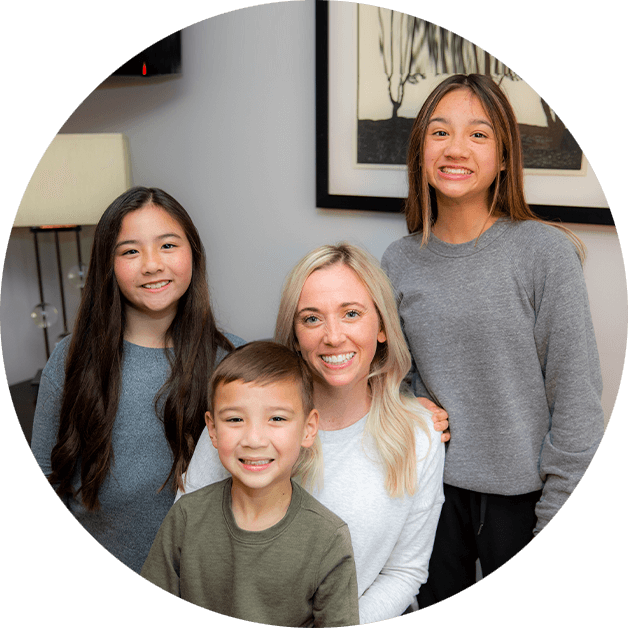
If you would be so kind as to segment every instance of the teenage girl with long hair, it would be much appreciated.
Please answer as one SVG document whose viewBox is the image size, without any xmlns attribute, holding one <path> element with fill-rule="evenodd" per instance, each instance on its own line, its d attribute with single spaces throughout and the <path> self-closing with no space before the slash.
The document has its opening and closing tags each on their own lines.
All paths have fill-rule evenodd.
<svg viewBox="0 0 628 628">
<path fill-rule="evenodd" d="M 585 248 L 576 236 L 564 227 L 543 222 L 532 213 L 524 198 L 522 150 L 517 121 L 507 97 L 490 78 L 480 75 L 455 75 L 442 82 L 428 97 L 413 124 L 408 153 L 409 192 L 406 207 L 408 235 L 389 246 L 381 261 L 396 290 L 401 321 L 413 358 L 415 395 L 429 398 L 448 412 L 451 432 L 444 469 L 445 496 L 427 582 L 419 592 L 419 608 L 444 599 L 474 583 L 478 557 L 484 576 L 503 564 L 544 528 L 569 496 L 587 468 L 602 435 L 601 373 L 582 268 Z"/>
<path fill-rule="evenodd" d="M 139 572 L 156 533 L 172 502 L 204 425 L 206 385 L 215 364 L 241 340 L 218 331 L 210 305 L 204 250 L 198 233 L 185 209 L 173 198 L 161 189 L 136 187 L 121 195 L 107 208 L 96 227 L 89 268 L 73 334 L 58 344 L 43 371 L 33 426 L 32 450 L 41 468 L 72 513 L 95 538 L 126 565 Z"/>
<path fill-rule="evenodd" d="M 445 448 L 428 412 L 410 393 L 401 392 L 401 384 L 412 363 L 399 321 L 392 286 L 375 259 L 355 246 L 344 244 L 320 247 L 304 257 L 290 273 L 283 287 L 274 340 L 300 353 L 313 374 L 314 404 L 319 413 L 319 436 L 322 448 L 323 482 L 312 489 L 313 496 L 348 524 L 354 550 L 358 585 L 360 623 L 368 623 L 402 615 L 427 577 L 427 567 L 442 501 L 442 472 Z M 185 492 L 190 492 L 227 476 L 205 430 L 199 441 L 185 478 Z M 441 431 L 448 424 L 438 421 Z"/>
</svg>

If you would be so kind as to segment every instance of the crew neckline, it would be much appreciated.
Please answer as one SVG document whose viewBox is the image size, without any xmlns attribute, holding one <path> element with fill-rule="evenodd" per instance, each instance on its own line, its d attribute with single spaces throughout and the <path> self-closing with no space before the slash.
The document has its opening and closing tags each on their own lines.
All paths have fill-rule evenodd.
<svg viewBox="0 0 628 628">
<path fill-rule="evenodd" d="M 351 425 L 337 430 L 325 430 L 319 428 L 318 435 L 322 442 L 337 441 L 346 441 L 352 438 L 356 434 L 360 434 L 364 429 L 365 423 L 368 416 L 368 413 Z"/>
<path fill-rule="evenodd" d="M 151 351 L 155 351 L 164 352 L 164 347 L 148 347 L 134 343 L 123 338 L 124 345 L 134 349 Z M 172 350 L 172 347 L 168 348 Z"/>
<path fill-rule="evenodd" d="M 464 243 L 455 244 L 446 242 L 431 233 L 426 247 L 435 254 L 446 257 L 463 257 L 473 255 L 487 247 L 503 234 L 510 224 L 510 219 L 506 217 L 499 217 L 491 227 L 485 231 L 478 237 Z"/>
<path fill-rule="evenodd" d="M 233 538 L 241 542 L 251 544 L 262 544 L 270 542 L 279 536 L 287 529 L 294 519 L 299 511 L 302 500 L 302 488 L 291 479 L 292 494 L 289 506 L 285 514 L 280 521 L 267 529 L 256 531 L 244 530 L 237 525 L 232 509 L 231 489 L 232 485 L 232 478 L 230 477 L 224 481 L 222 502 L 223 508 L 223 515 L 227 526 L 230 533 Z"/>
</svg>

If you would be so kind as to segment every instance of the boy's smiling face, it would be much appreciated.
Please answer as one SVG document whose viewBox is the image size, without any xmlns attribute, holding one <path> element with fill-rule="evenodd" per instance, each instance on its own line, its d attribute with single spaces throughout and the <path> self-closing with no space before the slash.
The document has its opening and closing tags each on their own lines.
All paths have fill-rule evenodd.
<svg viewBox="0 0 628 628">
<path fill-rule="evenodd" d="M 292 469 L 299 455 L 301 447 L 308 447 L 312 445 L 318 429 L 318 413 L 314 409 L 306 418 L 303 408 L 300 386 L 297 382 L 291 380 L 261 385 L 255 382 L 246 383 L 240 379 L 226 384 L 220 383 L 214 393 L 213 414 L 206 412 L 206 422 L 211 440 L 219 455 L 222 464 L 232 475 L 234 488 L 242 487 L 248 489 L 273 489 L 289 485 Z"/>
</svg>

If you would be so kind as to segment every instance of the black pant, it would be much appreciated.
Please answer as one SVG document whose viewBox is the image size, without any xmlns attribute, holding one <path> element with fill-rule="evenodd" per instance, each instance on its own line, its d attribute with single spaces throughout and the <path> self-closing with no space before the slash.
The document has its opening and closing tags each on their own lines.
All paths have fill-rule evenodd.
<svg viewBox="0 0 628 628">
<path fill-rule="evenodd" d="M 535 507 L 541 496 L 541 490 L 522 495 L 508 496 L 479 493 L 444 484 L 445 498 L 437 529 L 433 551 L 430 559 L 428 581 L 421 587 L 417 597 L 419 608 L 423 608 L 452 596 L 470 586 L 476 582 L 476 561 L 479 557 L 483 576 L 488 575 L 506 562 L 522 549 L 533 537 L 533 529 L 536 523 Z"/>
</svg>

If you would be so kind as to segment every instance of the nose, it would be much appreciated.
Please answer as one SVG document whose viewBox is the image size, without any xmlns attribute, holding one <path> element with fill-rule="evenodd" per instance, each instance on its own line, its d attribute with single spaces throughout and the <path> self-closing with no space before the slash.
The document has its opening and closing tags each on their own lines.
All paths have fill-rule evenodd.
<svg viewBox="0 0 628 628">
<path fill-rule="evenodd" d="M 324 340 L 325 344 L 332 346 L 337 346 L 341 344 L 346 339 L 344 331 L 340 322 L 334 319 L 332 319 L 326 322 Z"/>
<path fill-rule="evenodd" d="M 445 149 L 445 156 L 454 159 L 464 159 L 468 157 L 468 147 L 462 134 L 457 133 L 451 135 Z"/>
<path fill-rule="evenodd" d="M 268 439 L 264 427 L 254 422 L 250 422 L 247 427 L 241 439 L 241 445 L 253 449 L 262 448 L 268 445 Z"/>
<path fill-rule="evenodd" d="M 163 270 L 163 264 L 159 253 L 151 250 L 152 251 L 146 251 L 142 259 L 143 264 L 142 269 L 143 274 L 154 274 Z"/>
</svg>

